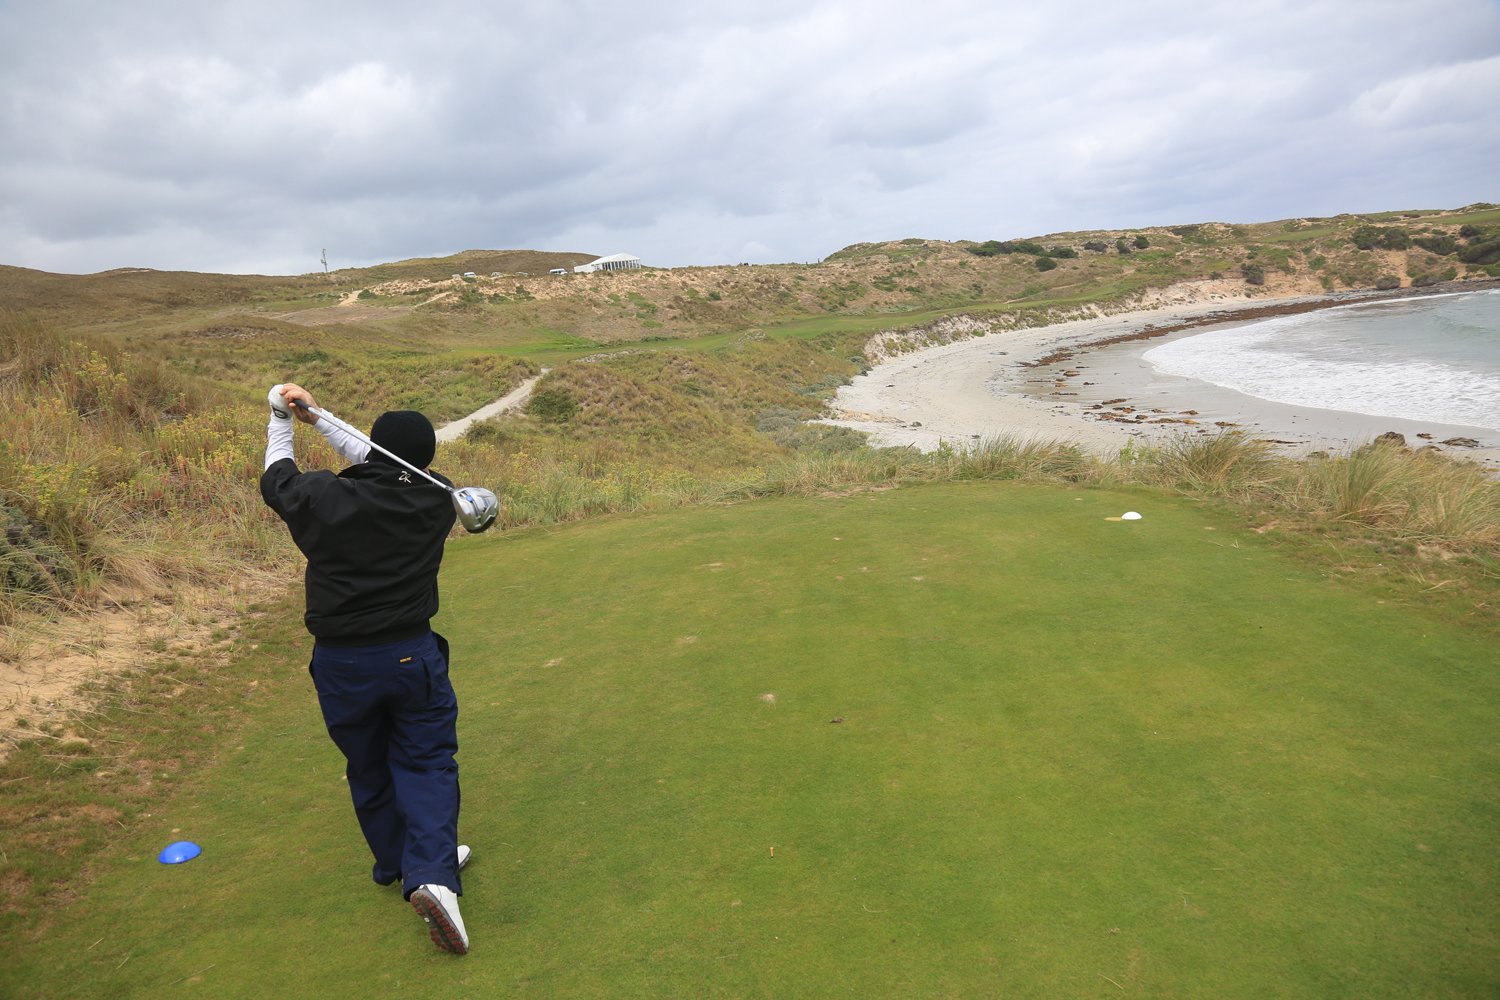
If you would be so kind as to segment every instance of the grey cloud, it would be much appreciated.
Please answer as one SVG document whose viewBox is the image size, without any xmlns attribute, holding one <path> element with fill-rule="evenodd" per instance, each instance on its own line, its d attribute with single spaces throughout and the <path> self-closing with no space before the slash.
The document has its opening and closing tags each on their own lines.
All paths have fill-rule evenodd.
<svg viewBox="0 0 1500 1000">
<path fill-rule="evenodd" d="M 918 6 L 886 2 L 557 4 L 493 9 L 463 5 L 114 5 L 25 1 L 0 7 L 0 261 L 67 270 L 141 266 L 307 271 L 324 245 L 344 264 L 485 246 L 634 251 L 660 264 L 717 262 L 754 252 L 812 259 L 855 240 L 906 235 L 984 238 L 1087 226 L 1274 217 L 1500 198 L 1491 164 L 1499 158 L 1500 13 L 1485 0 L 1430 0 L 1419 12 L 1394 1 L 1077 3 L 1061 5 L 940 0 Z"/>
</svg>

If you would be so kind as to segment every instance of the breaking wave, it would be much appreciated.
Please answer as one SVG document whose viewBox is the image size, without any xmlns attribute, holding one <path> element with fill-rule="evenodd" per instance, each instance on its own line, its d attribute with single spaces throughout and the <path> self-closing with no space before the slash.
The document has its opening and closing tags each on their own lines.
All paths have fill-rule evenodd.
<svg viewBox="0 0 1500 1000">
<path fill-rule="evenodd" d="M 1338 307 L 1189 336 L 1154 348 L 1142 355 L 1159 372 L 1204 381 L 1274 402 L 1412 420 L 1479 427 L 1500 432 L 1500 290 Z"/>
</svg>

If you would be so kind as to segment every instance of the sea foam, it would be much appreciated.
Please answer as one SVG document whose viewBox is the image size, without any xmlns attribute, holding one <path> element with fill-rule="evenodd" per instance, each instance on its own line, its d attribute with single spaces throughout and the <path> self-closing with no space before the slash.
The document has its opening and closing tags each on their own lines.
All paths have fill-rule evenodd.
<svg viewBox="0 0 1500 1000">
<path fill-rule="evenodd" d="M 1204 381 L 1275 402 L 1420 421 L 1478 427 L 1500 431 L 1500 291 L 1487 291 L 1352 305 L 1260 321 L 1240 327 L 1212 331 L 1163 344 L 1146 352 L 1143 357 L 1162 373 Z"/>
</svg>

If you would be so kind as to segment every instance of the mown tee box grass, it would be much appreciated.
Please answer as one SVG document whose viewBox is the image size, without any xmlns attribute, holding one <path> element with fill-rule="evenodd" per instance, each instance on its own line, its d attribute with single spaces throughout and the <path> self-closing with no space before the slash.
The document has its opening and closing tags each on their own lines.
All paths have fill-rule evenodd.
<svg viewBox="0 0 1500 1000">
<path fill-rule="evenodd" d="M 463 960 L 435 951 L 396 891 L 372 886 L 337 754 L 322 732 L 300 638 L 279 640 L 291 680 L 233 750 L 112 862 L 80 900 L 0 971 L 8 997 L 159 996 L 172 987 L 211 997 L 1117 996 L 1194 997 L 1476 997 L 1499 988 L 1495 654 L 1487 637 L 1327 579 L 1192 503 L 1134 492 L 973 483 L 621 517 L 454 542 L 446 558 L 439 629 L 451 639 L 461 712 L 462 840 L 475 848 L 462 903 L 474 950 Z M 170 835 L 202 843 L 203 857 L 173 868 L 149 860 Z M 1106 521 L 1134 508 L 1142 521 Z"/>
</svg>

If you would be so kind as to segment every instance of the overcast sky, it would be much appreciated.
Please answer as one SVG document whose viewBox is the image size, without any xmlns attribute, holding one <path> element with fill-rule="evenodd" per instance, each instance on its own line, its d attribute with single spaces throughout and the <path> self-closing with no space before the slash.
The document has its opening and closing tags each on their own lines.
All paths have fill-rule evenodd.
<svg viewBox="0 0 1500 1000">
<path fill-rule="evenodd" d="M 1069 0 L 1008 0 L 466 3 L 98 2 L 0 0 L 0 262 L 77 273 L 123 266 L 273 273 L 313 271 L 324 246 L 333 268 L 487 247 L 635 253 L 655 265 L 815 260 L 852 242 L 910 237 L 984 240 L 1075 229 L 1234 221 L 1500 201 L 1500 0 Z"/>
</svg>

